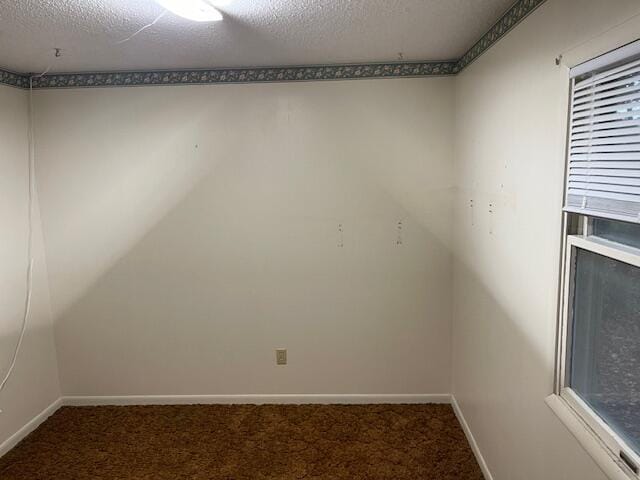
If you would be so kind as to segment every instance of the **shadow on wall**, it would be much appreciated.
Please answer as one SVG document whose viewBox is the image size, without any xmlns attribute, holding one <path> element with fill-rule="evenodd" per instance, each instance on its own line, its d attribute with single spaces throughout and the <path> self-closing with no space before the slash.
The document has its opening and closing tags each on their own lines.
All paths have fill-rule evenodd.
<svg viewBox="0 0 640 480">
<path fill-rule="evenodd" d="M 494 478 L 525 480 L 532 478 L 572 478 L 605 480 L 605 475 L 543 401 L 552 391 L 553 373 L 551 356 L 542 354 L 531 334 L 518 323 L 518 312 L 509 311 L 488 287 L 486 282 L 464 263 L 456 260 L 454 270 L 456 297 L 454 304 L 453 363 L 454 376 L 453 391 Z M 554 345 L 552 335 L 548 333 L 550 345 Z"/>
<path fill-rule="evenodd" d="M 411 94 L 382 82 L 285 85 L 130 89 L 91 91 L 46 92 L 38 97 L 40 166 L 44 225 L 64 391 L 71 394 L 195 393 L 228 392 L 445 392 L 449 390 L 450 255 L 449 250 L 450 136 L 450 80 L 434 79 L 437 92 L 431 94 L 423 81 L 402 80 Z M 272 352 L 281 342 L 299 349 L 285 375 L 272 369 Z M 65 118 L 56 123 L 49 115 Z"/>
<path fill-rule="evenodd" d="M 454 256 L 453 281 L 454 287 L 452 349 L 453 391 L 494 478 L 524 479 L 535 478 L 559 478 L 604 479 L 604 475 L 548 407 L 544 399 L 553 392 L 556 319 L 557 260 L 559 237 L 551 234 L 539 239 L 539 249 L 523 254 L 522 245 L 515 240 L 527 232 L 518 219 L 518 210 L 509 206 L 509 202 L 499 196 L 461 189 L 456 192 L 456 252 Z"/>
<path fill-rule="evenodd" d="M 219 156 L 208 155 L 189 132 L 203 124 L 206 112 L 202 110 L 190 115 L 184 111 L 166 115 L 160 102 L 150 102 L 138 108 L 135 97 L 126 98 L 127 108 L 107 102 L 98 106 L 89 101 L 77 101 L 77 118 L 65 120 L 46 118 L 37 102 L 37 171 L 52 298 L 52 306 L 56 316 L 83 294 L 83 290 L 105 271 L 194 187 L 200 177 L 214 168 Z"/>
<path fill-rule="evenodd" d="M 255 192 L 247 191 L 243 202 L 251 202 L 266 194 L 266 180 L 278 167 L 282 176 L 290 176 L 284 190 L 278 193 L 289 210 L 297 208 L 293 215 L 330 216 L 337 222 L 351 215 L 350 210 L 366 208 L 353 203 L 364 200 L 356 196 L 359 185 L 369 183 L 386 192 L 446 245 L 449 241 L 449 220 L 441 213 L 450 208 L 450 173 L 445 159 L 450 153 L 444 144 L 449 133 L 446 119 L 417 118 L 399 123 L 393 113 L 405 113 L 392 100 L 376 99 L 375 105 L 341 112 L 341 118 L 312 118 L 294 96 L 277 95 L 266 101 L 254 93 L 240 106 L 229 96 L 216 95 L 205 103 L 195 95 L 179 95 L 168 107 L 154 89 L 118 89 L 121 98 L 113 102 L 91 99 L 96 91 L 61 92 L 78 98 L 74 103 L 74 119 L 55 113 L 40 113 L 38 128 L 39 188 L 43 196 L 45 215 L 44 222 L 55 313 L 59 315 L 81 295 L 84 289 L 208 175 L 213 175 L 217 165 L 227 163 L 227 170 L 243 168 L 250 160 L 256 168 L 251 172 L 266 177 Z M 312 179 L 305 177 L 313 163 L 325 162 L 324 178 Z M 60 92 L 40 92 L 40 111 L 44 110 Z M 309 205 L 310 195 L 301 199 L 308 187 L 325 190 L 316 194 L 326 197 Z M 329 169 L 361 169 L 344 180 Z M 334 105 L 314 104 L 328 117 L 333 114 Z M 427 139 L 424 129 L 431 129 L 444 139 Z M 331 185 L 313 185 L 323 180 L 331 181 Z M 311 122 L 318 122 L 311 128 L 304 127 Z M 267 198 L 267 204 L 279 199 Z M 371 135 L 379 129 L 383 134 Z"/>
</svg>

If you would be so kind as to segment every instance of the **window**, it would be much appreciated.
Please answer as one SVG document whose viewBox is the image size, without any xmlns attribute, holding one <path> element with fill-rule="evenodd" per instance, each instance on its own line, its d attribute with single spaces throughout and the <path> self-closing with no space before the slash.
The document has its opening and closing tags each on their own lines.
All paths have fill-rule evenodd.
<svg viewBox="0 0 640 480">
<path fill-rule="evenodd" d="M 584 422 L 631 478 L 640 478 L 640 41 L 578 67 L 573 71 L 565 211 L 565 229 L 557 393 Z"/>
<path fill-rule="evenodd" d="M 592 233 L 595 236 L 625 245 L 628 245 L 640 249 L 640 224 L 632 224 L 623 222 L 611 221 L 599 218 L 594 218 L 592 224 L 593 228 Z"/>
</svg>

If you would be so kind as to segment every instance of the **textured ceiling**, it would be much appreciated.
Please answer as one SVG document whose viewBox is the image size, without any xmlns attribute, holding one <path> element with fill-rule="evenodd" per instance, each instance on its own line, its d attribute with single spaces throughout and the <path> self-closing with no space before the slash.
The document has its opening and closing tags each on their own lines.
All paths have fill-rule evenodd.
<svg viewBox="0 0 640 480">
<path fill-rule="evenodd" d="M 405 60 L 444 60 L 457 59 L 480 38 L 509 7 L 514 0 L 236 0 L 222 9 L 225 17 L 222 22 L 204 24 L 188 21 L 167 13 L 153 25 L 126 42 L 117 44 L 140 28 L 154 21 L 164 10 L 152 0 L 0 0 L 0 67 L 22 72 L 41 72 L 50 67 L 50 72 L 129 70 L 254 66 L 274 66 L 386 61 Z M 54 57 L 55 48 L 61 49 L 61 57 Z"/>
</svg>

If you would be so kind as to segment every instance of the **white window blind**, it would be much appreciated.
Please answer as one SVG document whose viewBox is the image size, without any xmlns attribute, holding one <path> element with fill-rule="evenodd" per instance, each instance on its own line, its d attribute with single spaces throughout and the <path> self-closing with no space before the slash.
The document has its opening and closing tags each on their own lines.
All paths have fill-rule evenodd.
<svg viewBox="0 0 640 480">
<path fill-rule="evenodd" d="M 640 223 L 640 59 L 636 56 L 634 60 L 607 68 L 576 78 L 572 88 L 568 169 L 565 210 L 572 212 Z"/>
</svg>

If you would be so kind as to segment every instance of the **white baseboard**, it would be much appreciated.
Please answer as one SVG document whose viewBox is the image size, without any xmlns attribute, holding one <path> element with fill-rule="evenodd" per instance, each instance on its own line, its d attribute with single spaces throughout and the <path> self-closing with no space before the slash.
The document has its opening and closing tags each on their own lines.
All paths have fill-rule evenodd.
<svg viewBox="0 0 640 480">
<path fill-rule="evenodd" d="M 51 404 L 19 430 L 1 444 L 0 445 L 0 458 L 18 444 L 23 439 L 32 432 L 50 416 L 63 405 L 62 398 L 59 398 Z"/>
<path fill-rule="evenodd" d="M 458 420 L 461 425 L 477 461 L 486 480 L 493 480 L 493 477 L 475 439 L 454 395 L 452 393 L 451 398 L 451 404 Z"/>
<path fill-rule="evenodd" d="M 271 395 L 257 394 L 244 394 L 242 395 L 155 395 L 133 396 L 66 396 L 62 398 L 63 405 L 73 406 L 120 405 L 128 405 L 215 404 L 385 404 L 396 404 L 407 403 L 416 404 L 429 403 L 448 404 L 452 401 L 450 394 L 275 394 Z"/>
</svg>

